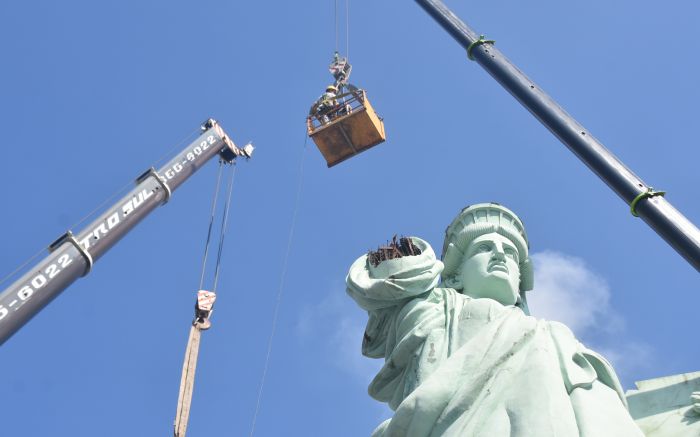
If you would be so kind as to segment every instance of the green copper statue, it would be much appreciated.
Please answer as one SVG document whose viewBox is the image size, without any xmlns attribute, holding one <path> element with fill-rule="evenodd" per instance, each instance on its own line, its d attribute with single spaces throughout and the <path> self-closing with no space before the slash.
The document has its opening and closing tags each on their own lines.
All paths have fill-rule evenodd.
<svg viewBox="0 0 700 437">
<path fill-rule="evenodd" d="M 385 359 L 384 365 L 368 388 L 372 397 L 389 405 L 396 414 L 376 428 L 372 437 L 484 436 L 545 437 L 622 437 L 643 435 L 628 413 L 624 394 L 612 367 L 603 357 L 578 342 L 569 329 L 561 323 L 539 320 L 529 315 L 525 293 L 533 288 L 533 270 L 528 255 L 528 242 L 522 221 L 512 212 L 496 203 L 474 205 L 464 209 L 447 228 L 441 262 L 426 241 L 412 236 L 413 254 L 378 261 L 365 255 L 354 262 L 347 277 L 347 292 L 369 315 L 361 352 L 368 357 Z"/>
</svg>

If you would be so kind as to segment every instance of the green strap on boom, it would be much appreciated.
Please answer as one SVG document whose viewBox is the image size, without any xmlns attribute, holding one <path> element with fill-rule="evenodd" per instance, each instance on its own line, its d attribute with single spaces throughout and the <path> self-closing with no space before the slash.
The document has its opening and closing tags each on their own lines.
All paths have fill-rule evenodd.
<svg viewBox="0 0 700 437">
<path fill-rule="evenodd" d="M 640 217 L 636 211 L 636 207 L 639 202 L 644 199 L 650 198 L 656 196 L 663 196 L 667 193 L 664 191 L 655 191 L 652 187 L 648 187 L 646 191 L 642 192 L 634 198 L 630 205 L 630 211 L 633 216 Z"/>
<path fill-rule="evenodd" d="M 472 50 L 476 47 L 483 44 L 495 44 L 495 40 L 486 40 L 484 35 L 480 35 L 479 39 L 474 41 L 468 46 L 467 51 L 468 57 L 470 60 L 475 61 L 475 59 L 472 54 Z"/>
</svg>

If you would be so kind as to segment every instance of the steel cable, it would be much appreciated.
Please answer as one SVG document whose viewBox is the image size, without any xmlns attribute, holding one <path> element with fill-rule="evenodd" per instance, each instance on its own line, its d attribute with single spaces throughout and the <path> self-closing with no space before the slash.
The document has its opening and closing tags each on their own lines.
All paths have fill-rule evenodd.
<svg viewBox="0 0 700 437">
<path fill-rule="evenodd" d="M 259 413 L 264 386 L 269 366 L 273 342 L 275 334 L 280 305 L 286 277 L 287 268 L 293 240 L 303 184 L 304 166 L 308 137 L 305 132 L 305 139 L 299 166 L 299 177 L 291 223 L 282 269 L 279 286 L 274 307 L 270 335 L 268 340 L 267 349 L 262 375 L 258 391 L 257 400 L 250 432 L 249 437 L 253 437 L 257 419 Z"/>
<path fill-rule="evenodd" d="M 182 372 L 174 430 L 175 437 L 184 437 L 188 424 L 195 379 L 195 375 L 200 346 L 201 332 L 209 327 L 199 323 L 199 300 L 196 305 L 195 318 L 190 329 L 190 335 L 188 340 Z M 215 294 L 217 285 L 229 213 L 236 167 L 233 162 L 228 184 L 228 193 L 226 197 L 219 238 L 219 243 L 212 290 Z M 205 252 L 203 258 L 199 290 L 203 287 L 209 248 L 219 195 L 224 164 L 224 160 L 220 160 L 215 190 L 212 202 L 210 218 L 205 246 Z M 210 312 L 206 317 L 210 318 Z"/>
<path fill-rule="evenodd" d="M 338 8 L 338 0 L 335 0 L 334 8 L 335 26 L 335 52 L 338 52 L 339 48 L 339 29 Z"/>
<path fill-rule="evenodd" d="M 43 248 L 37 252 L 32 256 L 29 258 L 18 267 L 14 270 L 8 274 L 1 280 L 0 281 L 0 285 L 4 283 L 9 279 L 15 275 L 15 274 L 23 269 L 38 257 L 47 249 Z"/>
<path fill-rule="evenodd" d="M 230 202 L 232 195 L 236 170 L 235 162 L 232 162 L 232 167 L 231 174 L 229 178 L 228 188 L 228 192 L 224 208 L 224 213 L 222 218 L 219 243 L 216 263 L 215 266 L 215 271 L 212 291 L 216 292 L 220 270 L 220 264 L 222 256 L 224 243 L 227 227 L 228 218 L 229 216 Z"/>
<path fill-rule="evenodd" d="M 202 264 L 202 268 L 199 286 L 199 290 L 201 290 L 203 286 L 209 247 L 213 225 L 215 217 L 216 207 L 218 198 L 218 194 L 220 190 L 220 184 L 222 173 L 223 165 L 223 161 L 220 159 L 217 180 L 212 203 L 211 212 L 206 241 L 204 254 Z"/>
</svg>

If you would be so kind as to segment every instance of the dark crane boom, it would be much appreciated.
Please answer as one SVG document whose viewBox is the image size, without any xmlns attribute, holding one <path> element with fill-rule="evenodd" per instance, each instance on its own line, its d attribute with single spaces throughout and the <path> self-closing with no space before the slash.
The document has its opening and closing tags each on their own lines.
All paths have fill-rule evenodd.
<svg viewBox="0 0 700 437">
<path fill-rule="evenodd" d="M 656 232 L 695 268 L 700 272 L 700 230 L 682 214 L 663 198 L 663 192 L 657 192 L 647 185 L 549 96 L 505 57 L 492 43 L 476 33 L 463 22 L 439 0 L 416 0 L 468 53 L 470 59 L 475 60 L 481 66 L 560 140 L 629 205 L 633 214 L 639 216 Z"/>
</svg>

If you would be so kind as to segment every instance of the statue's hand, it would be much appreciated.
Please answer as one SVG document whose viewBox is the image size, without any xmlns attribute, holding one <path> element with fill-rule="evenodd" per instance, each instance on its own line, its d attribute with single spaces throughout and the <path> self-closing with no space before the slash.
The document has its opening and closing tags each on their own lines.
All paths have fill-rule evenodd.
<svg viewBox="0 0 700 437">
<path fill-rule="evenodd" d="M 700 414 L 700 391 L 696 391 L 691 394 L 691 401 L 693 406 L 693 410 L 694 410 L 696 414 Z"/>
<path fill-rule="evenodd" d="M 392 240 L 384 246 L 380 246 L 376 251 L 370 251 L 368 254 L 368 260 L 375 268 L 383 261 L 399 258 L 406 256 L 413 256 L 420 255 L 422 252 L 420 248 L 415 245 L 411 238 L 403 237 L 397 239 L 397 235 L 394 235 Z"/>
<path fill-rule="evenodd" d="M 429 244 L 417 237 L 410 237 L 411 247 L 393 247 L 376 251 L 376 259 L 370 260 L 371 254 L 362 255 L 351 266 L 346 279 L 347 287 L 347 293 L 364 309 L 368 311 L 377 311 L 383 309 L 402 305 L 409 300 L 428 292 L 438 285 L 443 266 L 442 262 L 437 260 L 433 251 Z M 393 253 L 395 249 L 399 253 Z"/>
</svg>

